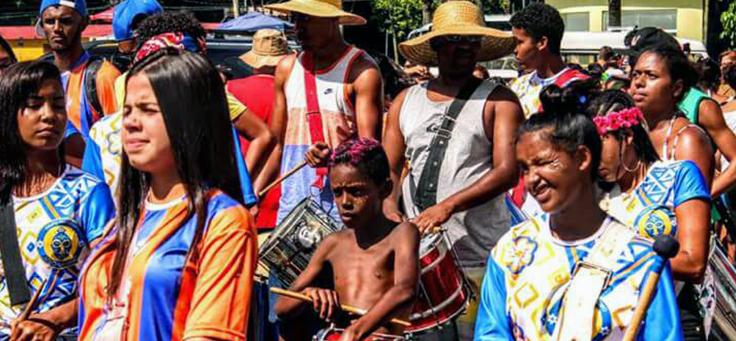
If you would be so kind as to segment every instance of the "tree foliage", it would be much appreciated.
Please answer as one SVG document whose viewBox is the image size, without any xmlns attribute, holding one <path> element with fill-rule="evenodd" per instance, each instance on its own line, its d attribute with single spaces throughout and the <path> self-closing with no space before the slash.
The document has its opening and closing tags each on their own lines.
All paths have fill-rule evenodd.
<svg viewBox="0 0 736 341">
<path fill-rule="evenodd" d="M 433 11 L 443 0 L 374 0 L 374 10 L 373 17 L 379 24 L 380 29 L 385 32 L 394 32 L 399 40 L 404 40 L 412 30 L 422 27 L 424 25 L 422 13 L 423 4 L 426 2 Z M 507 13 L 509 9 L 509 4 L 510 0 L 471 0 L 481 5 L 486 14 L 497 13 Z"/>
<path fill-rule="evenodd" d="M 730 0 L 730 4 L 728 5 L 728 9 L 722 12 L 720 17 L 721 23 L 723 26 L 723 30 L 721 33 L 721 39 L 730 47 L 736 46 L 736 1 Z"/>
</svg>

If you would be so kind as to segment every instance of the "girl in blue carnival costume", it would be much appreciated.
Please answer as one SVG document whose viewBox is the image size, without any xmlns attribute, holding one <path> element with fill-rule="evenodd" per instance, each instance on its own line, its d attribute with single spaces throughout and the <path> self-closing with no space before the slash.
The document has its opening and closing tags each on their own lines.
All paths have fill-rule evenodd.
<svg viewBox="0 0 736 341">
<path fill-rule="evenodd" d="M 614 218 L 608 215 L 597 205 L 595 184 L 601 155 L 601 140 L 591 119 L 581 112 L 578 97 L 551 85 L 542 92 L 544 115 L 534 115 L 519 127 L 516 144 L 517 159 L 524 175 L 526 189 L 539 203 L 545 213 L 512 228 L 493 249 L 481 290 L 480 306 L 476 323 L 475 341 L 501 340 L 621 340 L 631 320 L 650 270 L 662 261 L 652 250 L 651 242 L 635 233 Z M 644 322 L 639 331 L 638 340 L 682 340 L 682 334 L 669 266 L 665 266 Z M 567 302 L 588 302 L 581 305 L 567 304 Z M 599 286 L 584 285 L 592 280 Z"/>
<path fill-rule="evenodd" d="M 77 279 L 81 265 L 90 247 L 102 234 L 107 224 L 114 216 L 114 206 L 107 186 L 99 180 L 65 163 L 61 146 L 67 122 L 66 104 L 59 71 L 53 64 L 46 62 L 22 62 L 6 68 L 0 78 L 0 171 L 0 205 L 13 210 L 20 253 L 26 281 L 31 296 L 42 291 L 29 318 L 23 321 L 16 320 L 25 306 L 21 304 L 12 305 L 6 275 L 0 278 L 0 340 L 70 340 L 76 338 L 75 322 L 76 314 Z"/>
<path fill-rule="evenodd" d="M 695 163 L 688 160 L 661 160 L 651 142 L 643 113 L 638 109 L 630 96 L 620 91 L 608 90 L 592 101 L 589 109 L 602 140 L 602 155 L 599 173 L 602 180 L 616 185 L 601 201 L 601 209 L 634 229 L 642 236 L 652 240 L 663 233 L 677 238 L 681 246 L 679 253 L 671 260 L 673 275 L 680 309 L 693 310 L 691 314 L 681 315 L 683 324 L 694 322 L 698 328 L 685 328 L 686 336 L 697 332 L 697 339 L 705 339 L 715 307 L 713 276 L 706 270 L 708 257 L 710 209 L 710 192 L 705 178 Z M 698 316 L 697 321 L 686 316 Z"/>
</svg>

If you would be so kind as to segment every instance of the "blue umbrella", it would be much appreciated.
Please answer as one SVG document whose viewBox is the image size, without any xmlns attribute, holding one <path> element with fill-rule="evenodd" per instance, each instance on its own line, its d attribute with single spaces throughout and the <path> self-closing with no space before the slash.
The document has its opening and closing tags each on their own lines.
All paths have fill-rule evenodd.
<svg viewBox="0 0 736 341">
<path fill-rule="evenodd" d="M 258 12 L 250 12 L 220 25 L 216 30 L 235 31 L 256 31 L 262 29 L 273 29 L 284 30 L 293 28 L 293 24 Z"/>
</svg>

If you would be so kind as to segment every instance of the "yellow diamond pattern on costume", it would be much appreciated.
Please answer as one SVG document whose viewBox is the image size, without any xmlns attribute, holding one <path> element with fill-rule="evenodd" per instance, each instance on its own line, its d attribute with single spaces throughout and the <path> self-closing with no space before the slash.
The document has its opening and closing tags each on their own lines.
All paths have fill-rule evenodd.
<svg viewBox="0 0 736 341">
<path fill-rule="evenodd" d="M 100 181 L 73 167 L 67 167 L 59 179 L 45 192 L 29 197 L 13 197 L 16 229 L 21 257 L 31 295 L 42 289 L 34 313 L 46 311 L 70 300 L 76 291 L 77 280 L 83 260 L 82 255 L 88 244 L 87 238 L 97 238 L 105 224 L 113 217 L 114 209 L 109 193 Z M 23 306 L 12 307 L 5 278 L 3 275 L 0 279 L 0 340 L 5 340 L 10 333 L 10 323 L 17 318 Z M 62 335 L 69 336 L 72 330 L 65 330 Z M 45 280 L 47 285 L 41 287 Z"/>
<path fill-rule="evenodd" d="M 492 259 L 504 272 L 506 299 L 506 315 L 510 317 L 511 328 L 516 340 L 543 341 L 550 341 L 562 315 L 561 306 L 573 272 L 576 262 L 584 260 L 594 246 L 600 234 L 569 245 L 554 238 L 549 231 L 548 216 L 542 215 L 515 227 L 501 239 L 492 253 Z M 613 277 L 618 276 L 602 294 L 598 302 L 593 321 L 594 340 L 621 340 L 624 332 L 619 326 L 628 324 L 639 296 L 639 288 L 644 279 L 649 267 L 653 263 L 651 243 L 640 237 L 635 237 L 619 257 L 613 271 Z"/>
</svg>

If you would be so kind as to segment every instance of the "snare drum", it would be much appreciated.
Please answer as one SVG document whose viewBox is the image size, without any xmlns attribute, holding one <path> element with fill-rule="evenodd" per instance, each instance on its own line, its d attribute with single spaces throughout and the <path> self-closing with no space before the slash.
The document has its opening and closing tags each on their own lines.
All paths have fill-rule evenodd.
<svg viewBox="0 0 736 341">
<path fill-rule="evenodd" d="M 336 328 L 332 326 L 321 331 L 316 335 L 313 338 L 314 341 L 327 341 L 340 340 L 344 329 Z M 391 335 L 385 334 L 375 333 L 370 336 L 362 340 L 369 341 L 402 341 L 406 340 L 403 336 Z"/>
<path fill-rule="evenodd" d="M 286 287 L 290 286 L 293 282 L 306 268 L 312 256 L 321 242 L 328 235 L 342 229 L 342 225 L 337 223 L 320 207 L 319 203 L 307 197 L 291 211 L 264 243 L 259 254 L 259 261 L 269 268 L 271 275 L 275 275 Z"/>
<path fill-rule="evenodd" d="M 410 317 L 411 326 L 406 328 L 405 333 L 415 333 L 425 331 L 439 327 L 451 321 L 465 310 L 469 302 L 469 294 L 467 282 L 461 269 L 457 264 L 449 242 L 444 232 L 427 235 L 422 238 L 420 246 L 420 262 L 421 272 L 418 296 Z"/>
</svg>

